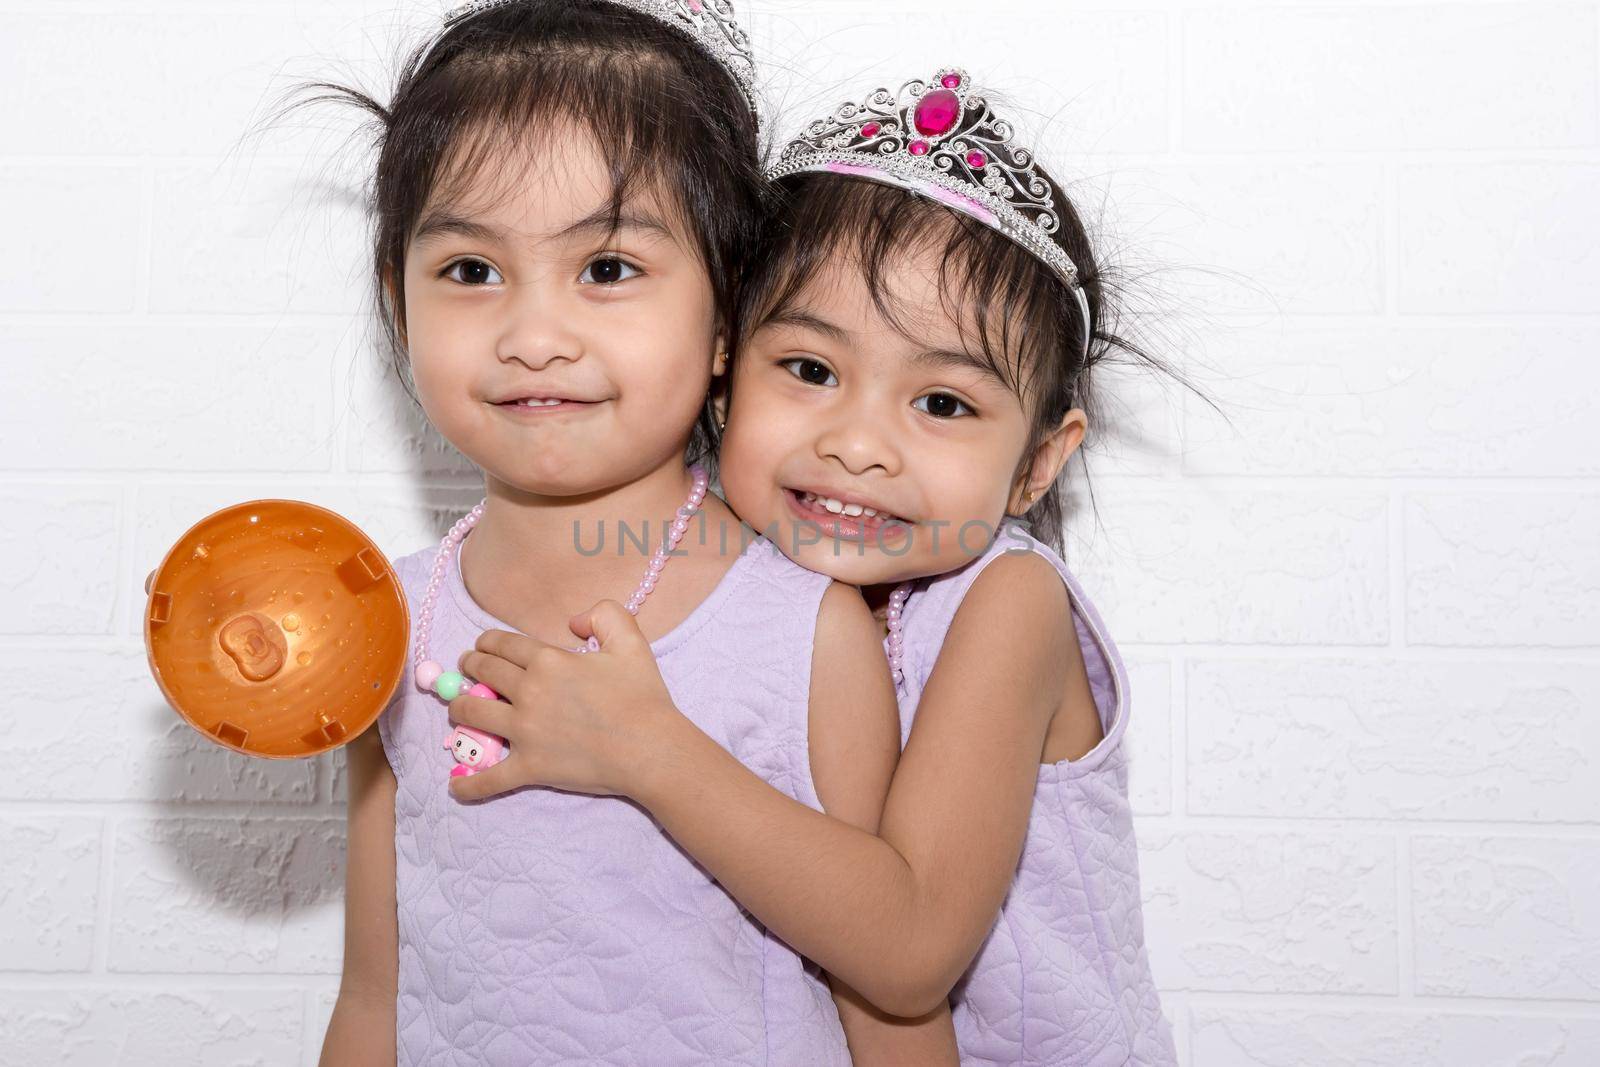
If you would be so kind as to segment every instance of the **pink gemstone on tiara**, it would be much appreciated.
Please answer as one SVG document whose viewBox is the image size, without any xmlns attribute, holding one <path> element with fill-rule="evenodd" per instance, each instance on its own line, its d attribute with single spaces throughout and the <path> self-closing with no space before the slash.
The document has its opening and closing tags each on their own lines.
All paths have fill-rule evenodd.
<svg viewBox="0 0 1600 1067">
<path fill-rule="evenodd" d="M 973 169 L 980 169 L 986 165 L 987 161 L 986 155 L 980 151 L 975 150 L 968 153 L 965 158 L 968 165 Z"/>
<path fill-rule="evenodd" d="M 869 122 L 861 127 L 860 134 L 863 138 L 869 138 L 877 135 L 881 128 L 879 123 L 875 122 Z"/>
<path fill-rule="evenodd" d="M 915 109 L 914 122 L 918 131 L 926 136 L 939 136 L 949 131 L 956 123 L 960 110 L 960 100 L 954 92 L 940 88 L 924 96 Z"/>
<path fill-rule="evenodd" d="M 953 73 L 942 76 L 941 83 L 946 89 L 957 89 L 961 84 L 962 80 L 960 76 Z"/>
<path fill-rule="evenodd" d="M 908 151 L 913 155 L 919 156 L 926 155 L 929 150 L 929 145 L 926 141 L 918 140 L 914 140 L 908 146 Z"/>
</svg>

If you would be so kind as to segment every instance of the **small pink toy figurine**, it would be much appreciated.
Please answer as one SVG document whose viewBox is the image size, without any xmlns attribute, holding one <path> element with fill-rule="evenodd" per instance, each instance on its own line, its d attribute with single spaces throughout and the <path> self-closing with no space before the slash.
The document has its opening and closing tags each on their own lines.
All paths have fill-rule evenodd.
<svg viewBox="0 0 1600 1067">
<path fill-rule="evenodd" d="M 451 770 L 451 777 L 471 775 L 495 765 L 506 757 L 508 750 L 506 742 L 500 737 L 468 726 L 458 725 L 451 736 L 446 740 L 444 747 L 452 752 L 457 764 Z"/>
</svg>

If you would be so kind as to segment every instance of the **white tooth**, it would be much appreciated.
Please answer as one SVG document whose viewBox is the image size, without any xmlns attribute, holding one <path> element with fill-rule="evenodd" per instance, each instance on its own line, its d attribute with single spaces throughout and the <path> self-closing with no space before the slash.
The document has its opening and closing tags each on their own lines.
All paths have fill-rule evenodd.
<svg viewBox="0 0 1600 1067">
<path fill-rule="evenodd" d="M 822 498 L 823 506 L 832 513 L 838 514 L 843 511 L 844 506 L 840 501 L 830 498 Z"/>
<path fill-rule="evenodd" d="M 862 510 L 863 515 L 870 518 L 874 518 L 878 516 L 878 512 L 874 509 L 865 506 Z"/>
<path fill-rule="evenodd" d="M 852 517 L 860 516 L 863 512 L 863 506 L 853 503 L 844 505 L 842 510 L 845 515 Z"/>
</svg>

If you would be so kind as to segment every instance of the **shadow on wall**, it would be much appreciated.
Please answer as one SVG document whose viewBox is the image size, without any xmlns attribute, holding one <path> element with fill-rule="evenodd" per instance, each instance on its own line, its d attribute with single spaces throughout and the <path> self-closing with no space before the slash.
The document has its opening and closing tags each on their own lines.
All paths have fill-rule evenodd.
<svg viewBox="0 0 1600 1067">
<path fill-rule="evenodd" d="M 114 967 L 137 971 L 338 974 L 341 968 L 346 845 L 344 755 L 342 749 L 303 759 L 277 760 L 243 756 L 214 743 L 186 723 L 165 701 L 145 667 L 143 691 L 130 701 L 133 732 L 154 756 L 133 790 L 159 806 L 145 818 L 125 820 L 118 832 L 115 871 Z M 339 397 L 348 441 L 388 455 L 376 486 L 354 477 L 327 499 L 319 491 L 304 494 L 360 524 L 392 559 L 439 541 L 456 519 L 481 495 L 481 474 L 433 430 L 392 370 L 375 329 L 370 329 L 347 395 Z"/>
<path fill-rule="evenodd" d="M 159 808 L 118 823 L 115 864 L 111 968 L 144 973 L 337 973 L 340 964 L 339 907 L 344 878 L 344 819 L 319 800 L 320 777 L 327 775 L 325 758 L 283 761 L 245 757 L 215 745 L 185 724 L 155 692 L 137 706 L 141 735 L 157 738 L 154 763 L 144 784 Z"/>
</svg>

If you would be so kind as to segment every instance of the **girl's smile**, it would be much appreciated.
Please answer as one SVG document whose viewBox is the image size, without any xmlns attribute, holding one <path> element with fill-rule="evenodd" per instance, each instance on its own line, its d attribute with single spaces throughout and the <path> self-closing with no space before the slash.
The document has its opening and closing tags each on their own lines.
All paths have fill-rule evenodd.
<svg viewBox="0 0 1600 1067">
<path fill-rule="evenodd" d="M 828 537 L 885 544 L 910 537 L 910 522 L 850 494 L 797 489 L 784 487 L 784 497 L 795 517 L 803 521 L 815 523 Z"/>
<path fill-rule="evenodd" d="M 573 413 L 593 410 L 607 401 L 587 401 L 552 397 L 497 402 L 493 403 L 495 407 L 517 418 L 540 418 L 562 413 Z"/>
</svg>

